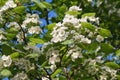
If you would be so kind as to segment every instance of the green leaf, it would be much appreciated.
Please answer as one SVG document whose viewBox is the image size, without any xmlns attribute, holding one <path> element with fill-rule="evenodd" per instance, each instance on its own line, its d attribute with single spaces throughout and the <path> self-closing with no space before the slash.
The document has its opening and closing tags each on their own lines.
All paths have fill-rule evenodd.
<svg viewBox="0 0 120 80">
<path fill-rule="evenodd" d="M 72 40 L 67 40 L 61 43 L 62 44 L 66 45 L 71 44 L 75 42 Z"/>
<path fill-rule="evenodd" d="M 12 48 L 9 46 L 5 44 L 3 44 L 2 47 L 2 53 L 8 55 L 12 53 Z"/>
<path fill-rule="evenodd" d="M 32 41 L 28 44 L 36 45 L 38 43 L 39 44 L 43 44 L 44 42 L 42 39 L 38 38 L 30 38 L 30 41 Z"/>
<path fill-rule="evenodd" d="M 42 3 L 37 0 L 31 0 L 34 2 L 38 5 L 38 7 L 42 9 L 47 8 L 46 5 Z"/>
<path fill-rule="evenodd" d="M 90 17 L 94 17 L 95 15 L 95 13 L 86 13 L 82 15 L 82 18 L 87 17 L 85 16 Z"/>
<path fill-rule="evenodd" d="M 39 60 L 39 64 L 43 64 L 46 60 L 47 62 L 46 57 L 45 55 L 44 55 L 40 55 Z M 47 63 L 46 62 L 46 64 L 47 64 Z"/>
<path fill-rule="evenodd" d="M 116 54 L 116 56 L 120 56 L 120 49 L 119 49 L 115 52 Z"/>
<path fill-rule="evenodd" d="M 2 7 L 6 2 L 7 1 L 9 0 L 0 0 L 0 7 Z"/>
<path fill-rule="evenodd" d="M 25 57 L 32 58 L 38 58 L 40 55 L 36 53 L 32 53 L 30 54 L 29 54 Z"/>
<path fill-rule="evenodd" d="M 95 26 L 90 23 L 86 22 L 83 22 L 81 23 L 82 27 L 86 28 L 92 31 L 95 31 Z"/>
<path fill-rule="evenodd" d="M 15 34 L 10 33 L 6 35 L 8 41 L 9 40 L 10 40 L 14 38 L 15 36 L 16 38 L 16 34 Z"/>
<path fill-rule="evenodd" d="M 120 80 L 120 75 L 117 75 L 117 79 Z"/>
<path fill-rule="evenodd" d="M 79 15 L 80 13 L 81 12 L 73 11 L 67 11 L 66 14 L 75 15 Z"/>
<path fill-rule="evenodd" d="M 96 42 L 94 42 L 92 43 L 88 45 L 87 44 L 87 49 L 88 53 L 92 54 L 94 51 L 95 53 L 95 51 L 98 47 L 98 43 Z"/>
<path fill-rule="evenodd" d="M 50 76 L 53 78 L 63 70 L 59 68 L 60 69 L 58 69 Z"/>
<path fill-rule="evenodd" d="M 65 76 L 61 76 L 60 75 L 59 80 L 67 80 Z"/>
<path fill-rule="evenodd" d="M 7 69 L 3 69 L 0 73 L 0 75 L 4 77 L 8 77 L 12 75 L 11 71 Z"/>
<path fill-rule="evenodd" d="M 107 55 L 113 52 L 114 51 L 114 47 L 112 45 L 104 43 L 102 43 L 101 46 L 101 51 L 108 54 L 104 54 Z"/>
<path fill-rule="evenodd" d="M 25 10 L 25 6 L 19 6 L 15 8 L 14 7 L 13 11 L 19 14 L 24 14 L 26 9 Z"/>
<path fill-rule="evenodd" d="M 113 62 L 108 62 L 106 63 L 105 64 L 105 65 L 113 69 L 117 69 L 120 68 L 120 66 L 117 64 Z"/>
<path fill-rule="evenodd" d="M 48 31 L 52 31 L 56 24 L 57 23 L 51 23 L 53 24 L 49 24 L 47 27 Z"/>
<path fill-rule="evenodd" d="M 106 29 L 101 28 L 99 31 L 99 34 L 104 37 L 111 37 L 112 35 L 110 31 Z"/>
<path fill-rule="evenodd" d="M 45 8 L 52 9 L 52 5 L 50 3 L 43 1 L 45 2 L 40 2 L 46 6 L 47 7 Z"/>
<path fill-rule="evenodd" d="M 47 61 L 46 61 L 42 63 L 41 67 L 43 67 L 49 62 Z"/>
<path fill-rule="evenodd" d="M 10 53 L 10 57 L 13 59 L 14 58 L 18 58 L 20 56 L 19 52 L 15 52 L 11 54 Z"/>
</svg>

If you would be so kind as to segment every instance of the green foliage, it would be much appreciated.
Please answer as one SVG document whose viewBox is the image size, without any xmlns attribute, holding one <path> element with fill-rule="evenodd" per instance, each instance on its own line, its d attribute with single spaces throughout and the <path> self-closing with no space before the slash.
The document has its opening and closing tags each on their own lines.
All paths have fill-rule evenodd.
<svg viewBox="0 0 120 80">
<path fill-rule="evenodd" d="M 74 11 L 70 11 L 66 12 L 66 14 L 75 15 L 75 16 L 80 14 L 80 12 Z"/>
<path fill-rule="evenodd" d="M 95 13 L 86 13 L 82 15 L 82 18 L 87 17 L 94 17 L 95 15 Z"/>
<path fill-rule="evenodd" d="M 10 55 L 10 56 L 12 59 L 17 58 L 21 55 L 20 54 L 19 52 L 15 52 L 11 54 Z"/>
<path fill-rule="evenodd" d="M 94 0 L 94 2 L 90 2 L 87 0 L 54 0 L 50 3 L 44 1 L 46 0 L 13 0 L 18 5 L 15 7 L 7 10 L 2 12 L 1 8 L 7 0 L 1 0 L 0 3 L 0 59 L 0 79 L 4 77 L 13 78 L 20 73 L 23 74 L 22 78 L 28 78 L 31 80 L 37 79 L 40 80 L 45 77 L 54 80 L 69 80 L 67 79 L 76 80 L 92 80 L 96 79 L 99 80 L 105 71 L 101 68 L 109 69 L 112 71 L 116 72 L 115 74 L 119 80 L 120 80 L 120 75 L 119 71 L 120 65 L 119 66 L 120 54 L 120 44 L 119 46 L 120 40 L 119 17 L 120 17 L 119 13 L 120 13 L 119 7 L 120 0 L 111 1 L 113 0 L 106 1 L 98 0 Z M 67 14 L 73 16 L 77 19 L 83 19 L 83 21 L 79 21 L 80 28 L 75 28 L 76 24 L 71 22 L 67 24 L 73 27 L 62 24 L 62 28 L 67 27 L 64 34 L 64 29 L 58 30 L 56 32 L 55 36 L 58 38 L 61 38 L 61 41 L 57 42 L 52 42 L 53 35 L 50 34 L 57 25 L 58 22 L 64 23 L 64 16 Z M 25 19 L 26 13 L 35 14 L 34 16 L 38 19 L 43 18 L 47 20 L 47 25 L 39 28 L 41 28 L 41 30 L 47 29 L 48 31 L 45 35 L 43 30 L 40 34 L 29 34 L 30 28 L 40 24 L 33 17 L 31 21 Z M 70 6 L 79 6 L 83 11 L 69 11 Z M 48 14 L 53 9 L 57 14 L 57 18 L 49 18 Z M 12 24 L 12 27 L 8 28 L 7 25 L 11 22 L 17 22 L 20 27 L 17 29 L 13 26 L 16 24 Z M 103 60 L 112 53 L 115 59 L 109 60 Z M 99 18 L 100 24 L 95 21 L 90 21 L 89 18 L 97 18 L 95 17 Z M 101 35 L 105 40 L 97 41 L 97 35 Z M 107 79 L 112 79 L 111 73 L 106 72 Z M 36 49 L 36 44 L 42 44 L 42 47 Z M 32 32 L 35 33 L 38 29 L 33 28 Z M 10 59 L 13 62 L 8 67 Z M 88 18 L 85 22 L 84 20 L 87 16 Z M 37 14 L 37 11 L 43 14 Z M 88 36 L 90 32 L 92 36 Z M 43 38 L 39 37 L 43 34 Z M 50 21 L 53 23 L 49 24 L 49 22 Z M 66 32 L 69 33 L 68 37 Z M 95 3 L 92 6 L 91 3 Z M 63 41 L 62 38 L 66 38 Z M 25 9 L 29 9 L 28 11 Z M 70 21 L 72 19 L 66 21 Z M 19 33 L 23 33 L 19 35 Z M 18 77 L 19 79 L 22 77 Z M 23 76 L 27 75 L 26 77 Z M 82 41 L 83 38 L 83 43 Z"/>
<path fill-rule="evenodd" d="M 28 44 L 35 45 L 38 43 L 39 44 L 43 44 L 45 42 L 41 39 L 39 38 L 30 38 L 30 41 L 32 41 Z"/>
<path fill-rule="evenodd" d="M 10 55 L 12 52 L 12 48 L 9 46 L 5 44 L 4 43 L 1 47 L 3 54 L 8 55 Z"/>
<path fill-rule="evenodd" d="M 56 70 L 55 71 L 51 76 L 53 78 L 63 70 L 60 68 L 59 68 Z"/>
<path fill-rule="evenodd" d="M 104 63 L 109 67 L 115 69 L 119 69 L 120 67 L 119 65 L 113 62 L 106 62 L 108 63 Z"/>
<path fill-rule="evenodd" d="M 29 54 L 25 57 L 30 58 L 38 58 L 39 56 L 40 55 L 36 53 L 33 53 Z"/>
<path fill-rule="evenodd" d="M 106 29 L 101 28 L 99 31 L 99 34 L 104 37 L 111 37 L 112 35 L 110 31 Z"/>
<path fill-rule="evenodd" d="M 69 44 L 73 44 L 75 42 L 72 40 L 67 40 L 63 42 L 60 44 L 68 45 Z"/>
<path fill-rule="evenodd" d="M 101 46 L 101 51 L 107 54 L 104 55 L 107 55 L 113 52 L 114 51 L 114 47 L 112 45 L 104 43 L 102 43 Z"/>
<path fill-rule="evenodd" d="M 12 75 L 11 71 L 7 69 L 3 69 L 0 73 L 0 75 L 4 77 L 8 77 Z"/>
<path fill-rule="evenodd" d="M 25 6 L 19 6 L 15 8 L 14 7 L 13 11 L 18 14 L 24 14 L 25 12 Z"/>
<path fill-rule="evenodd" d="M 95 26 L 90 23 L 84 22 L 81 23 L 82 27 L 86 28 L 92 31 L 95 31 Z"/>
<path fill-rule="evenodd" d="M 120 56 L 120 50 L 119 48 L 116 52 L 116 56 Z"/>
</svg>

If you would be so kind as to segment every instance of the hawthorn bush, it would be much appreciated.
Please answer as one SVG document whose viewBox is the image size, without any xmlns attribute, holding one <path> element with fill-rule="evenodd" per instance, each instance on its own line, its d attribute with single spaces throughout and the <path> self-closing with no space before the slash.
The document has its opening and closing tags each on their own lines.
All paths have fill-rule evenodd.
<svg viewBox="0 0 120 80">
<path fill-rule="evenodd" d="M 95 1 L 93 0 L 70 0 L 72 1 L 66 0 L 46 0 L 48 1 L 40 0 L 0 0 L 0 79 L 7 77 L 11 80 L 120 80 L 120 49 L 119 42 L 120 44 L 119 38 L 120 38 L 119 34 L 120 34 L 119 30 L 120 24 L 119 20 L 120 14 L 120 0 L 111 1 L 113 0 L 104 0 L 106 1 L 100 0 Z M 57 17 L 50 17 L 49 14 L 53 10 L 57 15 Z M 40 20 L 43 19 L 46 21 L 44 26 L 40 25 L 44 23 Z"/>
</svg>

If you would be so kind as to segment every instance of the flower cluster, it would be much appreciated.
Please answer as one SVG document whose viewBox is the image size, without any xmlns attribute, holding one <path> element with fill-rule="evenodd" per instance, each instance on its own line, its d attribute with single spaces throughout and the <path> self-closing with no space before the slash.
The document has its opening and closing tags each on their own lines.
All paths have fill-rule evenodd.
<svg viewBox="0 0 120 80">
<path fill-rule="evenodd" d="M 3 66 L 5 67 L 9 67 L 11 65 L 12 61 L 11 57 L 9 56 L 3 55 L 1 58 Z"/>
<path fill-rule="evenodd" d="M 99 79 L 100 80 L 107 80 L 110 76 L 111 78 L 111 80 L 116 80 L 117 76 L 117 70 L 115 70 L 106 66 L 103 66 L 99 67 L 98 64 L 103 64 L 104 61 L 100 59 L 102 58 L 99 56 L 100 57 L 96 57 L 96 59 L 89 59 L 85 60 L 84 64 L 85 63 L 84 65 L 88 64 L 86 68 L 84 69 L 88 71 L 88 75 L 89 74 L 93 75 L 100 74 Z M 100 72 L 99 73 L 99 71 L 100 71 Z M 108 75 L 109 75 L 109 76 L 108 77 Z"/>
<path fill-rule="evenodd" d="M 55 43 L 63 41 L 68 37 L 68 33 L 66 31 L 68 28 L 64 26 L 64 25 L 59 22 L 59 23 L 56 24 L 55 28 L 54 28 L 52 33 L 51 34 L 53 38 L 52 37 L 51 42 L 55 42 Z"/>
<path fill-rule="evenodd" d="M 105 40 L 104 39 L 101 35 L 96 35 L 98 34 L 98 30 L 99 28 L 95 25 L 91 23 L 96 22 L 98 25 L 99 23 L 99 18 L 95 18 L 94 16 L 86 16 L 81 18 L 77 18 L 77 16 L 68 14 L 66 14 L 65 17 L 64 17 L 62 22 L 58 22 L 54 28 L 53 29 L 52 34 L 51 32 L 52 37 L 51 42 L 54 42 L 55 43 L 64 41 L 68 39 L 71 40 L 71 39 L 77 41 L 81 42 L 79 43 L 91 44 L 92 40 L 92 37 L 96 37 L 96 41 L 100 42 Z M 95 30 L 96 31 L 92 31 L 85 27 L 84 27 L 83 23 L 88 23 L 94 26 Z M 69 11 L 80 11 L 83 9 L 81 9 L 76 6 L 71 6 L 73 7 L 70 7 Z"/>
<path fill-rule="evenodd" d="M 41 31 L 42 33 L 42 31 L 39 25 L 40 24 L 39 15 L 37 14 L 30 14 L 28 13 L 25 18 L 25 19 L 22 24 L 23 25 L 17 25 L 16 23 L 16 27 L 15 25 L 15 21 L 14 24 L 15 27 L 18 28 L 19 26 L 23 29 L 21 30 L 25 32 L 19 32 L 17 36 L 15 37 L 17 37 L 17 41 L 21 43 L 22 42 L 24 42 L 24 39 L 25 35 L 30 34 L 40 34 Z M 7 26 L 9 26 L 13 25 L 13 23 L 9 25 Z M 33 25 L 33 26 L 32 27 L 32 25 Z"/>
<path fill-rule="evenodd" d="M 16 22 L 10 22 L 9 25 L 7 25 L 8 28 L 13 27 L 18 30 L 20 29 L 20 25 Z"/>
<path fill-rule="evenodd" d="M 2 15 L 5 10 L 6 11 L 11 8 L 15 8 L 17 6 L 14 2 L 13 0 L 8 0 L 5 4 L 5 5 L 0 8 L 0 24 L 2 20 L 3 22 Z"/>
<path fill-rule="evenodd" d="M 56 68 L 56 63 L 60 62 L 59 51 L 59 50 L 52 48 L 51 47 L 48 51 L 47 55 L 49 59 L 50 68 L 53 72 Z"/>
<path fill-rule="evenodd" d="M 38 24 L 40 23 L 39 16 L 38 14 L 30 14 L 28 13 L 25 18 L 25 19 L 22 24 L 21 27 L 25 29 L 29 26 L 27 25 L 31 23 Z"/>
<path fill-rule="evenodd" d="M 24 70 L 27 71 L 31 69 L 31 67 L 34 67 L 34 65 L 31 66 L 31 65 L 30 61 L 23 58 L 18 59 L 14 60 L 14 65 L 15 63 L 16 67 L 17 65 L 20 70 Z"/>
<path fill-rule="evenodd" d="M 3 40 L 5 40 L 6 39 L 5 34 L 6 34 L 3 29 L 0 29 L 0 41 Z"/>
<path fill-rule="evenodd" d="M 26 74 L 23 72 L 17 74 L 12 78 L 10 79 L 12 80 L 30 80 L 27 75 L 28 74 Z"/>
<path fill-rule="evenodd" d="M 75 46 L 72 46 L 72 47 L 68 52 L 67 56 L 71 56 L 73 62 L 74 61 L 76 60 L 74 59 L 81 58 L 83 57 L 81 51 L 81 49 Z"/>
<path fill-rule="evenodd" d="M 32 26 L 32 27 L 28 29 L 28 33 L 31 34 L 38 34 L 42 31 L 41 30 L 39 26 Z"/>
</svg>

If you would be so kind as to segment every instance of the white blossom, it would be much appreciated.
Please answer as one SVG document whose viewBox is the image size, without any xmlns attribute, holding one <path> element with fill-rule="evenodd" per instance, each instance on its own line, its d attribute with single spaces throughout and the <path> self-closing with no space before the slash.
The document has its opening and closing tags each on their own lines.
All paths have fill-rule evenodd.
<svg viewBox="0 0 120 80">
<path fill-rule="evenodd" d="M 9 9 L 10 8 L 15 8 L 17 6 L 14 2 L 13 0 L 8 0 L 3 7 L 0 8 L 0 13 Z"/>
<path fill-rule="evenodd" d="M 68 36 L 68 33 L 66 31 L 68 28 L 64 26 L 61 25 L 61 23 L 60 23 L 56 24 L 56 25 L 53 30 L 51 34 L 53 38 L 52 37 L 51 42 L 57 43 L 58 42 L 64 41 Z"/>
<path fill-rule="evenodd" d="M 13 27 L 14 27 L 14 28 L 19 30 L 20 28 L 19 24 L 16 22 L 10 22 L 8 26 L 7 25 L 8 28 Z"/>
<path fill-rule="evenodd" d="M 32 27 L 28 29 L 28 33 L 31 34 L 38 34 L 42 31 L 40 27 L 38 26 L 32 26 Z"/>
<path fill-rule="evenodd" d="M 48 80 L 50 79 L 46 77 L 42 77 L 42 80 Z"/>
<path fill-rule="evenodd" d="M 52 64 L 50 67 L 51 70 L 53 71 L 57 68 L 55 64 Z"/>
<path fill-rule="evenodd" d="M 88 2 L 92 2 L 92 0 L 87 0 Z"/>
<path fill-rule="evenodd" d="M 77 6 L 73 6 L 69 8 L 69 11 L 81 11 L 82 9 Z"/>
<path fill-rule="evenodd" d="M 17 41 L 21 43 L 24 42 L 24 37 L 23 32 L 19 32 L 16 36 L 17 37 Z"/>
<path fill-rule="evenodd" d="M 12 78 L 9 80 L 30 80 L 27 75 L 28 74 L 26 74 L 23 72 L 17 74 Z"/>
<path fill-rule="evenodd" d="M 7 38 L 2 34 L 0 34 L 0 40 L 5 40 Z"/>
<path fill-rule="evenodd" d="M 97 40 L 99 42 L 105 41 L 104 40 L 104 39 L 101 35 L 97 35 L 96 41 Z"/>
<path fill-rule="evenodd" d="M 87 44 L 90 44 L 91 42 L 91 40 L 87 38 L 82 38 L 80 42 Z"/>
<path fill-rule="evenodd" d="M 3 55 L 1 58 L 3 62 L 3 66 L 5 67 L 9 67 L 11 65 L 12 61 L 11 57 L 9 56 Z"/>
<path fill-rule="evenodd" d="M 100 80 L 107 80 L 107 76 L 105 75 L 100 75 Z"/>
<path fill-rule="evenodd" d="M 72 25 L 76 28 L 80 28 L 81 27 L 80 20 L 75 17 L 72 15 L 66 14 L 63 20 L 63 23 L 64 25 L 68 25 L 72 26 Z"/>
<path fill-rule="evenodd" d="M 36 24 L 40 23 L 39 17 L 38 14 L 30 14 L 28 13 L 25 18 L 25 19 L 22 24 L 21 26 L 22 28 L 26 28 L 29 23 L 33 23 Z"/>
<path fill-rule="evenodd" d="M 81 58 L 82 58 L 82 54 L 80 52 L 76 51 L 77 52 L 73 52 L 71 56 L 73 62 L 74 61 L 76 60 L 74 59 Z"/>
<path fill-rule="evenodd" d="M 60 58 L 58 57 L 50 57 L 49 60 L 50 65 L 51 64 L 55 64 L 56 62 L 60 62 Z"/>
</svg>

